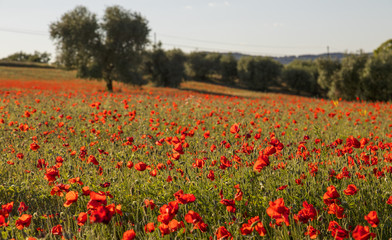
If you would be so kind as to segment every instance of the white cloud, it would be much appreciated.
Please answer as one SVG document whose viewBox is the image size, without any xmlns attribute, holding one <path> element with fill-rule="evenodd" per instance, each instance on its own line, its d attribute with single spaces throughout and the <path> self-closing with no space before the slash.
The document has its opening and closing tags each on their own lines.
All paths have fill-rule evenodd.
<svg viewBox="0 0 392 240">
<path fill-rule="evenodd" d="M 207 4 L 209 5 L 207 6 L 211 7 L 215 7 L 217 5 L 213 2 L 211 2 Z"/>
<path fill-rule="evenodd" d="M 184 9 L 189 9 L 189 10 L 193 8 L 192 6 L 188 5 L 184 7 L 186 8 Z"/>
<path fill-rule="evenodd" d="M 227 1 L 225 1 L 224 4 L 226 6 L 231 6 L 231 4 Z"/>
</svg>

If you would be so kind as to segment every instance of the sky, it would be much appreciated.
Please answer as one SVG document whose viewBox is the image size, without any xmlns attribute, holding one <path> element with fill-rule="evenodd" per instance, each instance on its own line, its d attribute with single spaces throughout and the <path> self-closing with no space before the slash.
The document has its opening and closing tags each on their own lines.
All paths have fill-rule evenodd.
<svg viewBox="0 0 392 240">
<path fill-rule="evenodd" d="M 340 52 L 354 53 L 360 51 L 371 52 L 384 42 L 392 37 L 392 0 L 386 0 L 228 0 L 224 1 L 198 0 L 81 0 L 0 0 L 0 59 L 17 52 L 33 53 L 35 51 L 50 53 L 54 60 L 56 52 L 55 42 L 49 38 L 49 25 L 54 22 L 59 21 L 62 15 L 80 5 L 86 6 L 90 11 L 97 14 L 98 19 L 102 18 L 105 8 L 109 6 L 118 5 L 133 12 L 138 12 L 147 19 L 150 30 L 149 38 L 152 43 L 160 41 L 165 49 L 181 48 L 184 52 L 201 51 L 228 52 L 238 52 L 251 55 L 274 56 L 283 56 Z"/>
</svg>

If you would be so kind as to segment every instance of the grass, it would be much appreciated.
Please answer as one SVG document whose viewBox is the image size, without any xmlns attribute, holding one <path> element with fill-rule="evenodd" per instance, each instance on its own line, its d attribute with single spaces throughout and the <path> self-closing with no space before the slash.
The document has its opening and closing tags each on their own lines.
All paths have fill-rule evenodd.
<svg viewBox="0 0 392 240">
<path fill-rule="evenodd" d="M 261 238 L 254 226 L 265 228 L 265 239 L 310 239 L 308 228 L 314 226 L 317 239 L 333 239 L 337 233 L 356 239 L 359 225 L 367 227 L 362 234 L 364 240 L 366 231 L 377 234 L 377 239 L 388 239 L 392 234 L 391 206 L 386 202 L 392 194 L 391 179 L 391 103 L 378 103 L 334 101 L 277 94 L 259 93 L 202 83 L 186 82 L 181 86 L 182 90 L 147 87 L 139 89 L 117 85 L 121 92 L 107 93 L 102 91 L 103 83 L 73 79 L 59 73 L 58 78 L 51 70 L 39 69 L 36 76 L 12 69 L 7 73 L 0 67 L 0 115 L 0 203 L 3 207 L 8 203 L 14 203 L 11 212 L 0 211 L 6 222 L 0 228 L 2 239 L 23 239 L 29 236 L 38 239 L 59 239 L 58 226 L 64 239 L 121 239 L 126 231 L 134 230 L 136 239 L 215 239 L 226 236 L 236 239 Z M 31 222 L 18 229 L 15 225 L 23 214 L 31 215 Z M 364 217 L 374 210 L 380 222 L 373 227 Z M 78 197 L 68 206 L 64 206 L 69 192 L 78 193 Z M 343 193 L 351 183 L 359 190 L 353 196 Z M 154 232 L 146 232 L 145 227 L 149 222 L 155 226 Z M 303 210 L 305 201 L 313 206 L 316 211 Z M 189 222 L 191 211 L 198 213 L 201 217 Z M 326 194 L 333 185 L 339 196 Z M 88 217 L 86 222 L 76 220 L 85 212 Z M 146 200 L 152 200 L 156 206 L 152 209 L 146 205 Z M 18 209 L 22 202 L 28 206 L 28 210 Z M 285 204 L 275 208 L 280 198 Z M 87 194 L 83 187 L 88 187 L 93 193 Z M 334 220 L 340 227 L 333 228 Z M 95 200 L 98 193 L 102 201 Z M 343 214 L 336 210 L 343 208 Z"/>
</svg>

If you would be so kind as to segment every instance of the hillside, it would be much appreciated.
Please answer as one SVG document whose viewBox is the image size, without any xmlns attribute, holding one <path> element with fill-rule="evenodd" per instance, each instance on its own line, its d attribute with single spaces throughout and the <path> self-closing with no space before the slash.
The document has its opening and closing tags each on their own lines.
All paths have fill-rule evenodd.
<svg viewBox="0 0 392 240">
<path fill-rule="evenodd" d="M 333 59 L 337 59 L 340 60 L 345 57 L 346 53 L 337 52 L 335 53 L 310 54 L 302 55 L 295 56 L 295 55 L 279 57 L 273 57 L 274 59 L 283 64 L 288 64 L 293 61 L 297 59 L 302 60 L 314 60 L 318 58 L 325 58 L 329 56 L 330 57 Z M 244 56 L 251 56 L 249 55 L 248 55 L 240 53 L 232 53 L 232 54 L 237 60 Z M 369 53 L 367 54 L 371 54 L 373 53 Z"/>
<path fill-rule="evenodd" d="M 53 68 L 43 68 L 19 66 L 18 67 L 4 66 L 0 66 L 0 88 L 11 89 L 36 89 L 67 90 L 74 89 L 74 90 L 91 92 L 98 91 L 104 91 L 105 87 L 105 83 L 102 81 L 81 79 L 76 77 L 76 72 Z M 263 93 L 244 89 L 239 89 L 234 87 L 224 86 L 220 84 L 191 81 L 187 81 L 182 83 L 179 89 L 180 91 L 216 95 L 221 95 L 233 97 L 260 97 L 264 95 Z M 114 92 L 128 92 L 140 88 L 116 82 L 114 84 Z M 154 87 L 150 84 L 141 87 L 146 90 L 157 91 L 178 91 L 174 89 L 164 88 L 158 88 Z"/>
</svg>

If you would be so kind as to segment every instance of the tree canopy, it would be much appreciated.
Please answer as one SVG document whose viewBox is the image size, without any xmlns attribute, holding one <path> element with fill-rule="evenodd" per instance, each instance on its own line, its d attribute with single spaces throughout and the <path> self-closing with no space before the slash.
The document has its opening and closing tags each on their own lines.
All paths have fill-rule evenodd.
<svg viewBox="0 0 392 240">
<path fill-rule="evenodd" d="M 137 13 L 126 10 L 119 6 L 112 6 L 106 8 L 102 21 L 98 22 L 96 15 L 83 6 L 78 6 L 73 10 L 64 14 L 59 21 L 55 22 L 50 25 L 50 32 L 51 38 L 55 40 L 59 54 L 57 61 L 68 69 L 76 69 L 79 77 L 86 78 L 96 78 L 105 80 L 108 91 L 112 91 L 113 87 L 113 80 L 135 84 L 141 84 L 142 82 L 137 70 L 142 60 L 141 55 L 148 41 L 148 35 L 150 30 L 147 24 L 147 20 Z"/>
<path fill-rule="evenodd" d="M 376 55 L 376 56 L 383 53 L 388 53 L 392 52 L 392 39 L 390 39 L 381 44 L 378 48 L 374 50 L 374 55 Z"/>
</svg>

